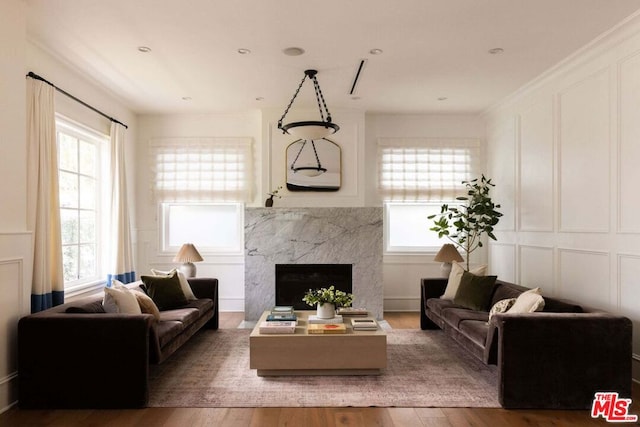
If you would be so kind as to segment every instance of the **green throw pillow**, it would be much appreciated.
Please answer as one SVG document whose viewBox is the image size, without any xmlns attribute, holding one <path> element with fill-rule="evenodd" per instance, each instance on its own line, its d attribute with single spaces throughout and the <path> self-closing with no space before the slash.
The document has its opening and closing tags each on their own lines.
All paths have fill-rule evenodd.
<svg viewBox="0 0 640 427">
<path fill-rule="evenodd" d="M 471 273 L 465 271 L 461 279 L 460 285 L 453 300 L 455 304 L 470 309 L 480 311 L 488 311 L 490 304 L 493 290 L 497 276 L 477 276 Z"/>
<path fill-rule="evenodd" d="M 167 310 L 185 305 L 188 303 L 183 291 L 182 290 L 178 275 L 175 273 L 170 276 L 141 276 L 141 279 L 145 285 L 147 294 L 149 295 L 160 311 Z"/>
</svg>

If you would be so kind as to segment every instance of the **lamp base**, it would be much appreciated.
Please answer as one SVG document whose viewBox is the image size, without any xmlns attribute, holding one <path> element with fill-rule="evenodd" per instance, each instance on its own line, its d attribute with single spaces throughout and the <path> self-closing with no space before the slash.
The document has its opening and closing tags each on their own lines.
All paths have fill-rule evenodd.
<svg viewBox="0 0 640 427">
<path fill-rule="evenodd" d="M 178 266 L 178 270 L 182 272 L 186 278 L 192 278 L 196 277 L 196 269 L 197 271 L 195 264 L 190 262 L 186 262 L 188 263 L 183 263 L 179 268 Z"/>
<path fill-rule="evenodd" d="M 449 277 L 452 267 L 452 263 L 443 262 L 440 267 L 441 273 L 443 277 Z"/>
</svg>

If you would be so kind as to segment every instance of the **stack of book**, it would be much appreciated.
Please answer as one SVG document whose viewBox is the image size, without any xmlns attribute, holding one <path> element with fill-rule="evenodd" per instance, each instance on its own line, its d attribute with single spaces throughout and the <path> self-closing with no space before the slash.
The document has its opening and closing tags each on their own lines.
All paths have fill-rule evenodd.
<svg viewBox="0 0 640 427">
<path fill-rule="evenodd" d="M 336 324 L 343 323 L 343 318 L 341 315 L 337 315 L 332 318 L 324 319 L 326 318 L 320 318 L 316 315 L 309 315 L 308 318 L 308 323 L 311 324 Z"/>
<path fill-rule="evenodd" d="M 340 323 L 336 324 L 308 324 L 308 334 L 346 334 L 346 327 L 344 323 Z"/>
<path fill-rule="evenodd" d="M 293 321 L 264 321 L 260 323 L 259 330 L 259 334 L 291 334 L 295 333 L 296 325 L 297 322 Z"/>
<path fill-rule="evenodd" d="M 267 321 L 292 321 L 297 322 L 297 316 L 294 312 L 293 307 L 287 306 L 277 306 L 272 309 L 270 314 L 267 315 Z"/>
<path fill-rule="evenodd" d="M 369 318 L 365 319 L 355 318 L 351 320 L 352 326 L 354 331 L 375 330 L 377 330 L 377 324 L 375 320 Z"/>
</svg>

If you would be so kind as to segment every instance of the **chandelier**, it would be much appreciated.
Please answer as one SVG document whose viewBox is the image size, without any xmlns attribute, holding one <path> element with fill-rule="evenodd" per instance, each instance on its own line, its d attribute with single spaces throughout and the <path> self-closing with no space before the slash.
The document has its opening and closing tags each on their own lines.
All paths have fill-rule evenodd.
<svg viewBox="0 0 640 427">
<path fill-rule="evenodd" d="M 335 133 L 339 130 L 339 126 L 333 123 L 321 90 L 316 77 L 317 70 L 306 70 L 303 78 L 278 123 L 278 129 L 280 129 L 285 133 L 307 141 L 311 141 L 324 138 Z M 317 103 L 320 113 L 320 121 L 304 121 L 288 123 L 283 125 L 283 121 L 307 78 L 313 81 Z"/>
</svg>

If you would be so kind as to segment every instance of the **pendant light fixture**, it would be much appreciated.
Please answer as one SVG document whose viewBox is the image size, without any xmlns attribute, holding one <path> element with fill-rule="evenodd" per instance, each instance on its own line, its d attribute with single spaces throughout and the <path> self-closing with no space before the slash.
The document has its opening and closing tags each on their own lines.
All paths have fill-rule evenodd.
<svg viewBox="0 0 640 427">
<path fill-rule="evenodd" d="M 307 141 L 311 141 L 324 138 L 335 133 L 339 130 L 339 126 L 333 122 L 316 77 L 317 70 L 305 70 L 305 74 L 297 89 L 279 121 L 278 122 L 278 129 L 280 129 L 285 133 Z M 283 121 L 307 78 L 313 81 L 318 106 L 320 113 L 320 121 L 304 121 L 288 123 L 283 125 Z"/>
</svg>

